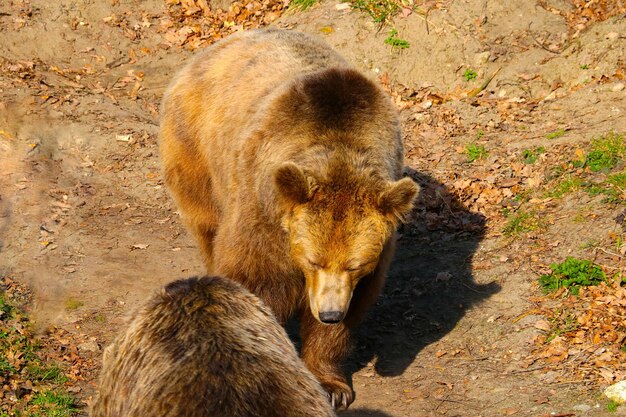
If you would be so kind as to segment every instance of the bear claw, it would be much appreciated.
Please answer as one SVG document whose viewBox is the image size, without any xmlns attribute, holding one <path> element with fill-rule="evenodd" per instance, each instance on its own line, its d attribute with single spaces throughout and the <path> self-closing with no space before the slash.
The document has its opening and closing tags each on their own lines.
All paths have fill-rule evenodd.
<svg viewBox="0 0 626 417">
<path fill-rule="evenodd" d="M 353 402 L 353 392 L 346 384 L 331 383 L 322 384 L 326 390 L 330 402 L 333 409 L 338 410 L 343 409 L 347 409 L 349 405 Z"/>
</svg>

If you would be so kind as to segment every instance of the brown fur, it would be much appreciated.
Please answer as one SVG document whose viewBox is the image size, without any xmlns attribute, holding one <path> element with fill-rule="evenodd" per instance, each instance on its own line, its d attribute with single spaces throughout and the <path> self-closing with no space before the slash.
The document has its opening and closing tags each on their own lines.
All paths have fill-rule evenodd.
<svg viewBox="0 0 626 417">
<path fill-rule="evenodd" d="M 175 78 L 164 99 L 161 133 L 161 149 L 166 181 L 188 225 L 198 239 L 208 270 L 237 280 L 260 297 L 270 306 L 281 323 L 295 313 L 300 316 L 304 361 L 331 395 L 333 402 L 349 404 L 353 395 L 339 366 L 349 347 L 349 327 L 357 323 L 380 292 L 393 252 L 393 235 L 398 223 L 410 209 L 418 188 L 410 179 L 401 179 L 403 156 L 398 120 L 394 107 L 376 84 L 355 70 L 323 42 L 296 32 L 269 30 L 235 34 L 199 55 Z M 321 324 L 338 319 L 342 321 L 332 325 Z"/>
<path fill-rule="evenodd" d="M 92 417 L 305 417 L 335 416 L 319 383 L 301 361 L 282 327 L 277 323 L 269 309 L 256 297 L 235 282 L 216 277 L 175 281 L 170 284 L 147 304 L 132 321 L 126 332 L 122 334 L 105 350 L 98 397 L 92 409 Z"/>
</svg>

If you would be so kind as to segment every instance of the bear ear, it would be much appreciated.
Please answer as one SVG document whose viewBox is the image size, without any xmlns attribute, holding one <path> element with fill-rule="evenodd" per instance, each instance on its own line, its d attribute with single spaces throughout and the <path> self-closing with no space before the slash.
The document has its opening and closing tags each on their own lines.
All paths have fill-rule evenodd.
<svg viewBox="0 0 626 417">
<path fill-rule="evenodd" d="M 306 175 L 299 166 L 291 162 L 287 162 L 280 166 L 276 171 L 274 175 L 274 181 L 279 194 L 281 197 L 291 204 L 303 204 L 310 200 L 314 192 L 317 187 L 313 178 Z"/>
<path fill-rule="evenodd" d="M 390 216 L 397 220 L 403 220 L 409 213 L 413 207 L 414 201 L 419 191 L 419 186 L 409 178 L 404 178 L 398 181 L 389 183 L 384 191 L 379 195 L 378 204 L 380 211 L 385 215 Z"/>
</svg>

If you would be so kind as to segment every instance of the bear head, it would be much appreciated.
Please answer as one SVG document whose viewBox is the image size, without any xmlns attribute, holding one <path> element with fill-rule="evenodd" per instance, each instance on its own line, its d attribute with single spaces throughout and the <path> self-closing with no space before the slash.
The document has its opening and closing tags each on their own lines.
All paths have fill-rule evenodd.
<svg viewBox="0 0 626 417">
<path fill-rule="evenodd" d="M 395 181 L 387 181 L 379 178 L 373 170 L 351 170 L 349 164 L 338 163 L 336 169 L 327 170 L 324 174 L 309 171 L 292 162 L 285 162 L 275 171 L 274 180 L 283 209 L 282 225 L 288 234 L 291 258 L 303 273 L 310 309 L 314 317 L 322 323 L 330 324 L 341 322 L 348 312 L 353 292 L 361 279 L 376 270 L 386 243 L 392 238 L 398 225 L 410 212 L 419 188 L 411 179 L 405 178 Z"/>
</svg>

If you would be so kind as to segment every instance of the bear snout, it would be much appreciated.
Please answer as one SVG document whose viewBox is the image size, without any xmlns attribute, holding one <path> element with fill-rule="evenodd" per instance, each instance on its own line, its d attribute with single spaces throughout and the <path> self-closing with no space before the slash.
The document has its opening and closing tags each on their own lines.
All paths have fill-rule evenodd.
<svg viewBox="0 0 626 417">
<path fill-rule="evenodd" d="M 345 311 L 329 311 L 327 312 L 320 312 L 319 314 L 319 318 L 322 323 L 329 324 L 334 324 L 338 323 L 343 319 L 345 315 Z"/>
<path fill-rule="evenodd" d="M 309 299 L 311 311 L 316 319 L 320 322 L 326 324 L 335 324 L 341 322 L 347 314 L 352 296 L 353 289 L 351 283 L 350 276 L 345 272 L 341 272 L 322 270 L 318 270 L 314 275 L 307 279 L 309 287 Z"/>
</svg>

